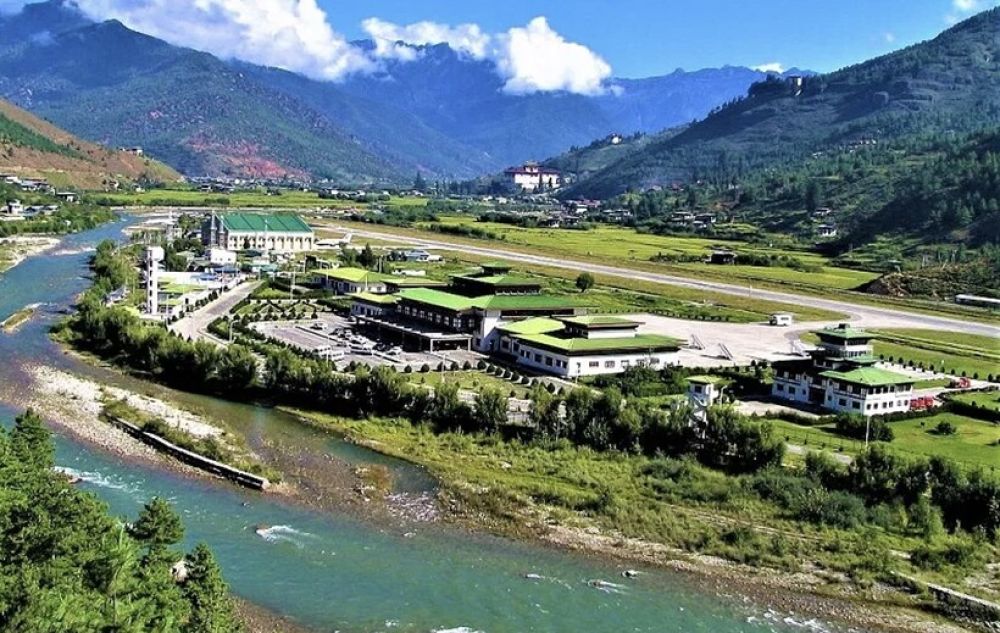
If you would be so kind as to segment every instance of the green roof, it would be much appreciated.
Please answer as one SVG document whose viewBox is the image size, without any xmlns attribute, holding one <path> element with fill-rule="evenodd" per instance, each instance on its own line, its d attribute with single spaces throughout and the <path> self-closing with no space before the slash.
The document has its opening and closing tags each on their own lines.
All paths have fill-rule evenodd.
<svg viewBox="0 0 1000 633">
<path fill-rule="evenodd" d="M 522 286 L 526 285 L 539 286 L 541 285 L 539 281 L 529 278 L 510 275 L 492 275 L 479 277 L 471 276 L 456 276 L 455 279 L 462 281 L 476 283 L 476 282 L 489 285 L 501 287 L 506 286 Z"/>
<path fill-rule="evenodd" d="M 439 287 L 446 287 L 448 282 L 420 277 L 392 277 L 383 280 L 388 284 L 401 288 Z"/>
<path fill-rule="evenodd" d="M 839 326 L 835 327 L 830 327 L 818 330 L 814 330 L 813 333 L 821 337 L 838 338 L 846 340 L 851 339 L 870 339 L 876 336 L 862 329 L 854 328 L 850 327 L 845 324 Z"/>
<path fill-rule="evenodd" d="M 367 292 L 358 292 L 350 295 L 353 299 L 381 305 L 388 305 L 395 304 L 399 298 L 397 295 L 385 294 L 378 294 Z"/>
<path fill-rule="evenodd" d="M 493 310 L 554 310 L 581 307 L 577 302 L 560 296 L 546 295 L 489 295 L 474 299 L 474 307 Z"/>
<path fill-rule="evenodd" d="M 830 371 L 822 372 L 820 376 L 853 384 L 857 384 L 865 386 L 882 386 L 915 383 L 915 378 L 874 367 L 863 367 L 844 372 Z"/>
<path fill-rule="evenodd" d="M 707 375 L 697 375 L 693 376 L 689 376 L 687 379 L 689 382 L 699 384 L 716 384 L 723 381 L 723 378 L 715 376 Z"/>
<path fill-rule="evenodd" d="M 512 267 L 510 263 L 506 261 L 500 260 L 490 260 L 492 261 L 481 262 L 480 267 L 484 269 L 509 269 Z"/>
<path fill-rule="evenodd" d="M 581 315 L 583 316 L 563 317 L 560 320 L 566 323 L 587 328 L 594 327 L 638 327 L 639 323 L 635 321 L 625 318 L 611 315 Z"/>
<path fill-rule="evenodd" d="M 356 283 L 369 282 L 381 282 L 387 279 L 385 275 L 360 268 L 352 267 L 346 267 L 329 270 L 317 270 L 312 273 L 321 276 L 344 281 Z"/>
<path fill-rule="evenodd" d="M 197 285 L 176 283 L 171 283 L 160 287 L 159 286 L 158 291 L 166 294 L 177 295 L 181 295 L 198 291 L 205 290 L 205 288 Z"/>
<path fill-rule="evenodd" d="M 475 307 L 475 299 L 470 298 L 430 288 L 409 288 L 399 291 L 398 296 L 402 299 L 408 300 L 454 311 L 461 311 L 468 310 Z"/>
<path fill-rule="evenodd" d="M 300 216 L 295 214 L 282 214 L 224 213 L 219 216 L 227 230 L 234 232 L 261 232 L 265 231 L 272 232 L 312 232 L 312 230 Z"/>
<path fill-rule="evenodd" d="M 673 338 L 659 335 L 639 335 L 632 337 L 590 339 L 586 338 L 562 338 L 546 334 L 529 334 L 527 335 L 513 335 L 516 339 L 524 343 L 570 354 L 599 353 L 610 353 L 632 351 L 669 351 L 679 349 L 679 341 Z"/>
<path fill-rule="evenodd" d="M 543 317 L 535 317 L 502 325 L 497 329 L 512 334 L 530 335 L 533 334 L 544 334 L 564 330 L 564 324 L 559 320 Z"/>
</svg>

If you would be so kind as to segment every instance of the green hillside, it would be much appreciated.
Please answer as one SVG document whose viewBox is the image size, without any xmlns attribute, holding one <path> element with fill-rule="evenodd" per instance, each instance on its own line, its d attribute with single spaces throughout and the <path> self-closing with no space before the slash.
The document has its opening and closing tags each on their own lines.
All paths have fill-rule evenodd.
<svg viewBox="0 0 1000 633">
<path fill-rule="evenodd" d="M 660 139 L 606 167 L 567 191 L 568 196 L 607 197 L 632 189 L 707 178 L 736 178 L 756 168 L 795 163 L 816 153 L 835 151 L 867 142 L 881 143 L 923 133 L 976 131 L 1000 122 L 1000 8 L 973 16 L 929 41 L 829 74 L 801 78 L 801 86 L 789 79 L 773 78 L 753 85 L 746 98 L 727 104 L 675 136 Z"/>
</svg>

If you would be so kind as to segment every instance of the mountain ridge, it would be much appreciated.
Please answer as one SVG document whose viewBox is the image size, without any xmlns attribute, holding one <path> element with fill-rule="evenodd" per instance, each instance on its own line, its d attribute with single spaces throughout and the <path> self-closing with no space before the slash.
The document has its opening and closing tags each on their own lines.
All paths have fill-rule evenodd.
<svg viewBox="0 0 1000 633">
<path fill-rule="evenodd" d="M 341 83 L 320 82 L 287 71 L 218 58 L 138 33 L 115 21 L 92 22 L 63 0 L 27 6 L 20 14 L 0 17 L 0 32 L 10 36 L 0 43 L 0 94 L 83 136 L 113 145 L 142 145 L 188 174 L 325 177 L 346 182 L 409 182 L 417 172 L 432 178 L 470 178 L 530 159 L 540 159 L 610 133 L 651 132 L 692 118 L 747 89 L 749 83 L 766 75 L 747 69 L 711 69 L 638 80 L 622 79 L 629 86 L 622 97 L 587 97 L 559 92 L 514 96 L 502 92 L 503 83 L 492 64 L 463 57 L 445 45 L 427 46 L 418 61 L 400 65 L 387 60 L 380 74 L 351 77 Z M 227 121 L 220 109 L 235 113 L 235 121 Z M 711 76 L 725 77 L 713 84 Z"/>
<path fill-rule="evenodd" d="M 675 135 L 661 139 L 603 169 L 568 190 L 566 194 L 606 198 L 628 190 L 698 179 L 708 174 L 734 173 L 803 158 L 816 151 L 824 151 L 862 139 L 895 138 L 933 129 L 966 132 L 1000 121 L 1000 22 L 1000 9 L 992 9 L 973 17 L 924 42 L 826 74 L 804 77 L 800 87 L 787 80 L 767 80 L 754 84 L 746 97 L 727 104 Z"/>
</svg>

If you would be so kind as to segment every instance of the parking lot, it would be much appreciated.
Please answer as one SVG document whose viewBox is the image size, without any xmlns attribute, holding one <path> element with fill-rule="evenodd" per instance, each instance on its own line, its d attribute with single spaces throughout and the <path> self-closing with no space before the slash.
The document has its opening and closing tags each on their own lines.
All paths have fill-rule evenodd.
<svg viewBox="0 0 1000 633">
<path fill-rule="evenodd" d="M 461 366 L 468 362 L 474 365 L 484 357 L 477 353 L 464 350 L 437 351 L 433 353 L 406 351 L 397 345 L 372 339 L 357 331 L 350 319 L 328 313 L 320 313 L 316 319 L 292 321 L 272 321 L 252 323 L 251 327 L 260 333 L 306 353 L 315 354 L 334 362 L 339 369 L 352 363 L 371 366 L 390 365 L 401 371 L 409 366 L 416 372 L 425 364 L 433 368 L 443 362 L 447 364 L 457 363 Z"/>
</svg>

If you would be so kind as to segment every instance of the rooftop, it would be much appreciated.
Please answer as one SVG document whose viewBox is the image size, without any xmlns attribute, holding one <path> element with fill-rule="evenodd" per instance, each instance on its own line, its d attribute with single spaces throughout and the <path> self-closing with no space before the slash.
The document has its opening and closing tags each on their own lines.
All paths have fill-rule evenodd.
<svg viewBox="0 0 1000 633">
<path fill-rule="evenodd" d="M 262 214 L 232 212 L 218 214 L 224 225 L 229 231 L 238 232 L 295 232 L 312 233 L 312 230 L 299 215 L 286 213 Z"/>
<path fill-rule="evenodd" d="M 540 282 L 530 278 L 511 275 L 491 275 L 478 277 L 470 276 L 456 276 L 455 279 L 469 282 L 486 284 L 498 287 L 511 286 L 541 286 Z"/>
<path fill-rule="evenodd" d="M 634 351 L 673 351 L 679 349 L 680 343 L 677 339 L 659 335 L 638 335 L 630 337 L 589 339 L 585 338 L 562 338 L 543 333 L 543 334 L 514 335 L 521 342 L 570 354 L 599 353 L 608 353 Z"/>
<path fill-rule="evenodd" d="M 812 331 L 822 338 L 857 339 L 870 339 L 876 336 L 862 329 L 850 327 L 847 323 L 843 323 L 833 327 L 829 327 Z"/>
<path fill-rule="evenodd" d="M 535 334 L 544 334 L 564 330 L 564 325 L 562 321 L 545 317 L 536 317 L 514 322 L 499 326 L 499 330 L 512 334 L 528 335 Z"/>
<path fill-rule="evenodd" d="M 338 280 L 356 283 L 367 282 L 380 282 L 385 281 L 387 277 L 385 275 L 364 269 L 353 267 L 347 267 L 343 268 L 315 270 L 313 274 Z"/>
<path fill-rule="evenodd" d="M 559 320 L 569 324 L 590 329 L 595 328 L 637 328 L 639 323 L 630 319 L 609 315 L 580 315 L 582 316 L 563 317 Z"/>
<path fill-rule="evenodd" d="M 696 375 L 694 376 L 689 376 L 687 379 L 689 382 L 697 384 L 716 384 L 721 382 L 725 379 L 717 376 L 705 375 Z"/>
<path fill-rule="evenodd" d="M 453 311 L 461 311 L 473 309 L 476 300 L 474 299 L 431 288 L 409 288 L 399 291 L 398 296 L 403 299 Z"/>
<path fill-rule="evenodd" d="M 915 378 L 874 367 L 862 367 L 846 372 L 828 371 L 822 372 L 820 376 L 844 382 L 866 386 L 883 386 L 899 384 L 911 384 L 916 382 Z"/>
<path fill-rule="evenodd" d="M 474 299 L 474 307 L 490 310 L 552 310 L 569 309 L 581 307 L 576 301 L 561 296 L 547 295 L 489 295 Z"/>
<path fill-rule="evenodd" d="M 399 299 L 398 295 L 384 294 L 378 294 L 367 292 L 358 292 L 350 295 L 353 299 L 381 305 L 391 305 L 396 303 Z"/>
</svg>

